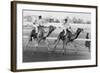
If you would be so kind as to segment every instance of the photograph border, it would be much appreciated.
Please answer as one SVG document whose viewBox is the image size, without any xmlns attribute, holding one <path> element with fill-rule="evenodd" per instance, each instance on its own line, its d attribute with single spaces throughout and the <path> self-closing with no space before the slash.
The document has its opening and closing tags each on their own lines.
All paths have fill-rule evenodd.
<svg viewBox="0 0 100 73">
<path fill-rule="evenodd" d="M 11 71 L 16 72 L 27 71 L 31 71 L 46 70 L 61 69 L 78 68 L 90 67 L 94 67 L 98 66 L 98 50 L 97 48 L 98 44 L 97 46 L 98 42 L 98 28 L 97 30 L 98 26 L 98 7 L 97 6 L 83 5 L 68 4 L 53 3 L 49 3 L 35 2 L 20 1 L 11 1 Z M 63 6 L 67 7 L 65 6 L 71 7 L 75 7 L 90 8 L 95 8 L 96 10 L 96 18 L 95 16 L 96 20 L 96 64 L 94 65 L 90 65 L 76 66 L 61 67 L 44 68 L 40 68 L 34 69 L 35 68 L 29 69 L 17 69 L 17 4 L 29 4 L 42 5 L 57 6 Z"/>
</svg>

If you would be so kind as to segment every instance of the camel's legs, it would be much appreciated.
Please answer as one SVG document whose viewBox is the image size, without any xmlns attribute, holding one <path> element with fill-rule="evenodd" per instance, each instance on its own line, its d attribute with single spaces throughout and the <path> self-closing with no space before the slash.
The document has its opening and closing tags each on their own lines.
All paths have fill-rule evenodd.
<svg viewBox="0 0 100 73">
<path fill-rule="evenodd" d="M 65 41 L 63 41 L 63 46 L 64 54 L 66 54 L 66 49 L 67 43 L 66 45 Z"/>
<path fill-rule="evenodd" d="M 33 38 L 31 37 L 30 37 L 27 44 L 26 45 L 26 49 L 30 43 L 31 43 Z"/>
<path fill-rule="evenodd" d="M 39 43 L 37 39 L 35 39 L 36 45 L 35 43 L 35 48 L 38 48 Z"/>
<path fill-rule="evenodd" d="M 31 44 L 33 40 L 32 36 L 27 43 L 26 46 L 26 48 L 30 48 L 29 44 Z M 37 39 L 34 39 L 35 42 L 36 40 L 36 44 L 34 44 L 34 47 L 37 48 L 38 46 Z M 31 40 L 30 41 L 30 39 L 31 39 Z"/>
<path fill-rule="evenodd" d="M 29 44 L 31 41 L 28 41 L 27 45 L 26 43 L 26 48 L 27 48 Z"/>
<path fill-rule="evenodd" d="M 57 40 L 54 46 L 53 53 L 55 51 L 58 44 L 60 40 L 61 39 L 57 39 Z"/>
<path fill-rule="evenodd" d="M 49 42 L 46 38 L 46 40 L 44 40 L 47 46 L 49 52 L 50 48 L 49 46 Z"/>
<path fill-rule="evenodd" d="M 64 40 L 63 43 L 63 51 L 65 51 L 64 48 Z"/>
<path fill-rule="evenodd" d="M 46 39 L 48 43 L 49 46 L 50 42 L 48 39 Z"/>
</svg>

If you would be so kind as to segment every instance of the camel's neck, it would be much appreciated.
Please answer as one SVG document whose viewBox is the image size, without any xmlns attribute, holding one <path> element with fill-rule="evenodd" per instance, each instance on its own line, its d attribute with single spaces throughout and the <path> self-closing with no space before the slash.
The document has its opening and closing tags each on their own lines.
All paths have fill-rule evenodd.
<svg viewBox="0 0 100 73">
<path fill-rule="evenodd" d="M 77 32 L 75 33 L 76 35 L 75 39 L 78 38 L 78 37 L 80 33 L 81 32 Z"/>
<path fill-rule="evenodd" d="M 47 37 L 54 31 L 52 30 L 48 32 L 46 36 Z"/>
</svg>

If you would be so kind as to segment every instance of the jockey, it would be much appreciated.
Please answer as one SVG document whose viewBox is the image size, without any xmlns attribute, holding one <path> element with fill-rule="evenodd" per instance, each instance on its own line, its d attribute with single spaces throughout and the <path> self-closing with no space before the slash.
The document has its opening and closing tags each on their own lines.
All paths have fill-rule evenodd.
<svg viewBox="0 0 100 73">
<path fill-rule="evenodd" d="M 65 36 L 67 32 L 66 29 L 67 29 L 73 33 L 73 29 L 72 31 L 70 24 L 68 23 L 68 19 L 64 19 L 64 23 L 61 25 L 63 25 L 63 29 L 65 33 L 64 34 Z"/>
<path fill-rule="evenodd" d="M 42 16 L 39 16 L 37 21 L 36 19 L 34 23 L 33 24 L 33 28 L 34 26 L 37 34 L 38 32 L 38 26 L 42 25 Z"/>
</svg>

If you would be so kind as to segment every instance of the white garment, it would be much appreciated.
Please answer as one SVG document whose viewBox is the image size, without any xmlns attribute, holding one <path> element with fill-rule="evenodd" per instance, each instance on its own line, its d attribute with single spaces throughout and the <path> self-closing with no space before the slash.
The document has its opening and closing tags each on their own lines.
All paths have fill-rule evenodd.
<svg viewBox="0 0 100 73">
<path fill-rule="evenodd" d="M 69 23 L 63 23 L 63 29 L 65 32 L 64 36 L 67 32 L 66 31 L 67 28 L 68 30 L 70 26 Z"/>
<path fill-rule="evenodd" d="M 38 33 L 38 25 L 34 24 L 33 25 L 34 29 L 35 27 L 36 33 Z"/>
<path fill-rule="evenodd" d="M 41 19 L 39 20 L 35 20 L 34 25 L 33 23 L 33 28 L 34 26 L 37 34 L 38 32 L 38 26 L 41 25 L 42 25 L 42 20 Z"/>
<path fill-rule="evenodd" d="M 39 27 L 39 25 L 43 25 L 43 20 L 41 19 L 37 20 L 35 22 Z"/>
</svg>

